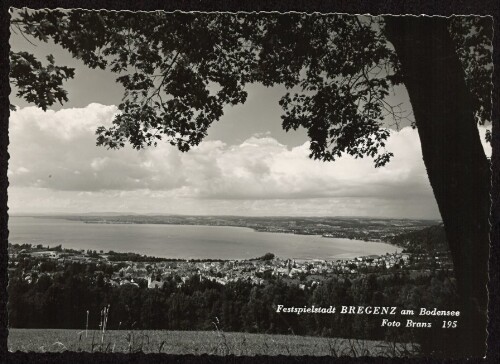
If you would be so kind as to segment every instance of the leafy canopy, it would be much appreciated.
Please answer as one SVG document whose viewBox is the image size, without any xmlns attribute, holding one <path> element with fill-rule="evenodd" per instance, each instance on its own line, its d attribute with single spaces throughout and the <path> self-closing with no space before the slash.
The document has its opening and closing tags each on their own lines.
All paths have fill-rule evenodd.
<svg viewBox="0 0 500 364">
<path fill-rule="evenodd" d="M 247 96 L 244 85 L 256 82 L 269 86 L 282 83 L 288 90 L 279 103 L 283 109 L 282 124 L 286 131 L 304 126 L 308 133 L 312 158 L 331 161 L 345 153 L 361 158 L 367 156 L 373 158 L 376 167 L 383 166 L 394 155 L 385 149 L 385 143 L 390 133 L 383 121 L 391 117 L 396 124 L 407 117 L 406 113 L 388 102 L 387 97 L 393 86 L 403 82 L 396 55 L 384 35 L 383 18 L 342 15 L 190 13 L 142 13 L 72 10 L 24 10 L 16 13 L 12 21 L 12 29 L 45 42 L 50 39 L 92 68 L 108 69 L 117 75 L 117 80 L 125 89 L 119 112 L 110 128 L 97 128 L 97 144 L 111 148 L 122 148 L 128 141 L 136 150 L 157 144 L 159 140 L 165 140 L 184 152 L 203 140 L 210 125 L 221 118 L 224 106 L 244 103 Z M 450 22 L 450 29 L 457 44 L 457 52 L 462 60 L 473 99 L 476 119 L 482 124 L 489 119 L 491 84 L 491 24 L 487 18 L 453 18 Z M 67 101 L 66 93 L 61 86 L 63 80 L 73 77 L 73 69 L 55 66 L 53 57 L 49 57 L 49 65 L 45 67 L 27 52 L 11 53 L 11 80 L 20 89 L 17 95 L 45 109 L 56 101 Z"/>
<path fill-rule="evenodd" d="M 31 103 L 35 103 L 45 111 L 58 100 L 62 105 L 63 101 L 68 101 L 67 92 L 62 88 L 63 81 L 74 77 L 74 69 L 62 66 L 56 66 L 53 55 L 47 56 L 48 65 L 44 66 L 31 54 L 27 52 L 11 52 L 10 78 L 12 82 L 18 89 L 16 96 L 22 98 Z M 15 109 L 11 104 L 11 110 Z"/>
</svg>

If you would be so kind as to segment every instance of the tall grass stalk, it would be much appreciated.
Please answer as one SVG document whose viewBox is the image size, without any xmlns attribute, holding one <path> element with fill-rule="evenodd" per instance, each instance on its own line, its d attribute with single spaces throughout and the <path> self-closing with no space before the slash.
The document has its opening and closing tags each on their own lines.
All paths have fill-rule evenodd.
<svg viewBox="0 0 500 364">
<path fill-rule="evenodd" d="M 213 321 L 215 328 L 219 338 L 221 339 L 221 345 L 220 343 L 221 351 L 222 355 L 229 355 L 231 350 L 230 350 L 225 333 L 224 332 L 224 331 L 219 328 L 220 323 L 218 317 L 215 317 L 215 321 Z"/>
<path fill-rule="evenodd" d="M 87 339 L 88 335 L 88 331 L 89 315 L 89 310 L 87 310 L 86 313 L 87 314 L 86 319 L 86 323 L 85 336 Z"/>
<path fill-rule="evenodd" d="M 107 324 L 109 313 L 110 306 L 108 303 L 108 306 L 104 307 L 101 312 L 101 321 L 102 329 L 101 340 L 101 344 L 103 344 L 106 331 Z"/>
</svg>

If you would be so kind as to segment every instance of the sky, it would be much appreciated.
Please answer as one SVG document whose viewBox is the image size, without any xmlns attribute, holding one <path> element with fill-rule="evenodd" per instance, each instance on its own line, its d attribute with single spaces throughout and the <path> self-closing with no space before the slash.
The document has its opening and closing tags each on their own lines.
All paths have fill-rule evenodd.
<svg viewBox="0 0 500 364">
<path fill-rule="evenodd" d="M 63 106 L 56 106 L 45 112 L 11 95 L 11 102 L 19 107 L 10 117 L 9 214 L 44 213 L 91 213 L 106 212 L 211 215 L 288 216 L 365 216 L 436 219 L 440 218 L 423 162 L 417 130 L 407 127 L 392 131 L 386 147 L 396 156 L 383 168 L 374 168 L 372 159 L 356 159 L 345 155 L 334 162 L 322 162 L 309 159 L 308 137 L 304 130 L 286 132 L 281 129 L 281 109 L 277 102 L 284 92 L 282 87 L 265 88 L 259 85 L 248 85 L 248 98 L 245 104 L 225 108 L 223 117 L 210 128 L 208 136 L 200 145 L 183 154 L 167 143 L 138 152 L 129 147 L 112 151 L 95 145 L 95 131 L 98 126 L 110 125 L 122 95 L 122 87 L 114 82 L 116 76 L 106 71 L 89 69 L 53 44 L 32 45 L 18 35 L 11 36 L 11 50 L 27 50 L 40 57 L 53 53 L 58 64 L 76 67 L 76 77 L 65 84 L 70 101 Z M 400 89 L 394 97 L 410 106 L 404 89 Z M 492 151 L 486 146 L 487 155 Z M 481 136 L 486 132 L 480 128 Z"/>
</svg>

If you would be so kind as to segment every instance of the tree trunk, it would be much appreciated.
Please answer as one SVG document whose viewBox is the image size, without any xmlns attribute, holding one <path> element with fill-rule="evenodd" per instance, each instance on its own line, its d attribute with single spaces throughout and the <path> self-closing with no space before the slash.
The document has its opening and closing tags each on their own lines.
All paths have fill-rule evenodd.
<svg viewBox="0 0 500 364">
<path fill-rule="evenodd" d="M 432 188 L 442 217 L 454 265 L 454 269 L 460 301 L 461 316 L 458 321 L 457 340 L 454 344 L 454 352 L 459 356 L 485 356 L 488 261 L 489 246 L 490 180 L 490 167 L 481 143 L 477 125 L 474 119 L 470 93 L 465 82 L 465 74 L 448 31 L 446 19 L 435 17 L 397 17 L 387 16 L 385 20 L 387 38 L 393 45 L 400 61 L 404 83 L 408 91 L 420 138 L 424 161 Z M 443 343 L 435 340 L 437 346 Z"/>
</svg>

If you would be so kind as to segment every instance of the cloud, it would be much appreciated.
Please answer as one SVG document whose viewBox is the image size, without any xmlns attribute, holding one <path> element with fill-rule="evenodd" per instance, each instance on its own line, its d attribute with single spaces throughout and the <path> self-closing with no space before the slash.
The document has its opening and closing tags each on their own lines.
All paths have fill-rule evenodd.
<svg viewBox="0 0 500 364">
<path fill-rule="evenodd" d="M 98 104 L 90 104 L 86 107 L 44 112 L 36 107 L 27 107 L 12 113 L 10 121 L 10 141 L 9 152 L 11 156 L 9 171 L 9 177 L 11 185 L 29 187 L 40 187 L 55 190 L 82 191 L 129 190 L 148 188 L 157 189 L 180 187 L 184 184 L 182 173 L 179 174 L 179 154 L 165 147 L 155 151 L 135 151 L 129 148 L 117 151 L 109 150 L 95 145 L 95 130 L 100 125 L 109 125 L 117 110 L 116 106 L 106 106 Z"/>
<path fill-rule="evenodd" d="M 209 199 L 296 199 L 342 197 L 407 198 L 411 196 L 427 196 L 432 195 L 421 155 L 419 140 L 416 132 L 409 127 L 393 133 L 387 144 L 387 148 L 395 153 L 396 157 L 385 167 L 375 169 L 371 159 L 356 159 L 350 156 L 344 156 L 333 163 L 308 159 L 310 145 L 306 142 L 300 146 L 290 149 L 270 137 L 251 137 L 239 145 L 229 146 L 219 143 L 207 142 L 192 150 L 190 155 L 182 156 L 183 164 L 188 171 L 197 171 L 187 179 L 189 184 L 198 197 Z M 202 155 L 203 161 L 199 160 Z"/>
<path fill-rule="evenodd" d="M 22 108 L 11 114 L 10 123 L 10 159 L 9 171 L 11 206 L 21 206 L 24 200 L 35 200 L 38 205 L 47 205 L 47 209 L 58 206 L 62 209 L 101 210 L 105 204 L 110 210 L 157 211 L 176 213 L 236 213 L 242 209 L 247 214 L 310 214 L 314 212 L 328 214 L 355 214 L 359 215 L 383 213 L 387 215 L 401 213 L 410 216 L 414 213 L 436 215 L 437 210 L 422 159 L 417 130 L 409 128 L 391 132 L 386 148 L 396 156 L 383 168 L 374 168 L 372 159 L 357 159 L 346 155 L 333 162 L 323 162 L 309 159 L 309 142 L 292 148 L 280 143 L 268 132 L 254 135 L 239 143 L 232 145 L 219 140 L 208 140 L 184 154 L 166 143 L 139 152 L 130 148 L 114 151 L 95 146 L 95 129 L 101 125 L 109 125 L 117 110 L 115 106 L 90 104 L 86 107 L 45 112 L 35 107 Z M 479 129 L 484 137 L 484 128 Z"/>
</svg>

